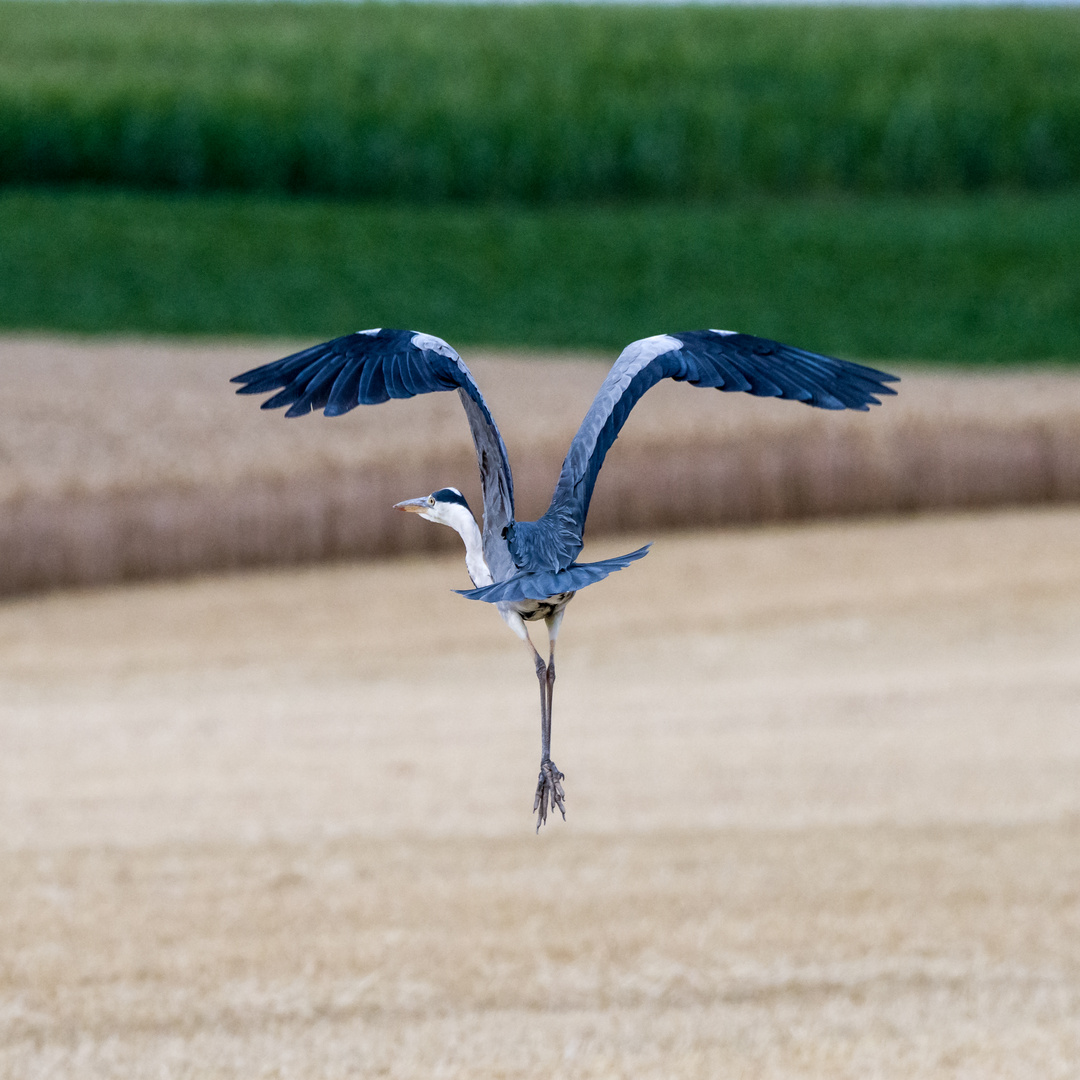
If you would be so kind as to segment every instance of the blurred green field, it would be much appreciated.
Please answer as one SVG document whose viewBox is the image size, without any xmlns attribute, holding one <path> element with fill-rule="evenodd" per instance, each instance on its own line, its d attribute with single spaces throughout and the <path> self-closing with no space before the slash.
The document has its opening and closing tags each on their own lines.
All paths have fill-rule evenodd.
<svg viewBox="0 0 1080 1080">
<path fill-rule="evenodd" d="M 1080 10 L 764 7 L 760 8 L 539 5 L 517 6 L 395 4 L 7 3 L 0 4 L 0 184 L 95 182 L 150 189 L 259 191 L 418 201 L 498 199 L 529 202 L 623 198 L 715 198 L 747 193 L 930 192 L 1056 188 L 1080 182 Z"/>
<path fill-rule="evenodd" d="M 1050 196 L 984 196 L 930 200 L 884 197 L 849 200 L 760 200 L 717 207 L 661 204 L 541 208 L 376 206 L 252 197 L 193 197 L 90 192 L 9 191 L 0 195 L 0 327 L 92 332 L 323 337 L 379 324 L 423 328 L 459 343 L 612 349 L 650 333 L 710 326 L 741 329 L 852 357 L 969 361 L 1080 360 L 1080 193 Z"/>
</svg>

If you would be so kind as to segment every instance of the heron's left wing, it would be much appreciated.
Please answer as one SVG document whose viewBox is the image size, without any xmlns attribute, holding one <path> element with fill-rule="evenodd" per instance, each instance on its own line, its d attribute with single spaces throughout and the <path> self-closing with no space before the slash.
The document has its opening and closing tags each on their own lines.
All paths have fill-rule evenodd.
<svg viewBox="0 0 1080 1080">
<path fill-rule="evenodd" d="M 716 330 L 705 330 L 671 335 L 659 335 L 634 342 L 624 350 L 605 379 L 570 446 L 548 512 L 536 523 L 519 523 L 511 529 L 510 548 L 518 565 L 541 563 L 551 569 L 567 566 L 580 551 L 585 521 L 595 482 L 605 457 L 635 404 L 651 387 L 664 378 L 725 391 L 740 391 L 759 396 L 786 398 L 820 408 L 867 410 L 871 404 L 880 404 L 878 396 L 896 393 L 888 384 L 897 377 L 856 363 L 817 354 L 755 336 Z"/>
<path fill-rule="evenodd" d="M 393 398 L 409 398 L 423 393 L 457 390 L 466 412 L 480 467 L 484 505 L 484 548 L 489 564 L 504 561 L 511 572 L 502 531 L 513 521 L 513 483 L 505 446 L 491 413 L 467 366 L 453 348 L 436 336 L 404 330 L 374 329 L 343 336 L 241 374 L 230 381 L 241 384 L 238 394 L 276 393 L 262 404 L 263 410 L 288 406 L 287 417 L 297 417 L 321 408 L 327 416 L 338 416 L 362 404 L 378 404 Z"/>
</svg>

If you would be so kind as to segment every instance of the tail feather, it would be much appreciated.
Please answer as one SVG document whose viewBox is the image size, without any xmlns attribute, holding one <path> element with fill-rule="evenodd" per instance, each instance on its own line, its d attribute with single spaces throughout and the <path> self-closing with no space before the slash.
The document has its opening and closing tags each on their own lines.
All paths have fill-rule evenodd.
<svg viewBox="0 0 1080 1080">
<path fill-rule="evenodd" d="M 454 590 L 469 599 L 493 603 L 502 601 L 511 602 L 530 600 L 543 600 L 559 594 L 578 591 L 605 578 L 610 574 L 626 567 L 647 554 L 652 544 L 648 544 L 629 554 L 589 563 L 575 563 L 560 571 L 521 572 L 503 581 L 471 590 Z"/>
</svg>

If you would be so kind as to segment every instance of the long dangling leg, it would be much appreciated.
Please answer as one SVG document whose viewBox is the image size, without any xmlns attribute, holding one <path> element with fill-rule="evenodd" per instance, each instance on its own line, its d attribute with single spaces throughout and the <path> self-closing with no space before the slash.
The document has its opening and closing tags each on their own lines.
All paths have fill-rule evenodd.
<svg viewBox="0 0 1080 1080">
<path fill-rule="evenodd" d="M 546 819 L 548 809 L 553 810 L 557 807 L 565 821 L 564 789 L 561 782 L 565 777 L 551 759 L 550 754 L 553 690 L 555 678 L 554 649 L 563 615 L 561 610 L 546 619 L 549 641 L 549 658 L 545 672 L 545 706 L 543 710 L 541 769 L 536 798 L 534 802 L 534 811 L 539 813 L 537 829 Z"/>
<path fill-rule="evenodd" d="M 539 653 L 533 648 L 534 661 L 539 684 L 541 703 L 541 763 L 533 810 L 537 815 L 537 832 L 546 823 L 548 811 L 557 806 L 565 819 L 564 795 L 561 783 L 563 775 L 550 759 L 551 717 L 550 705 L 553 674 L 549 665 L 545 665 Z"/>
<path fill-rule="evenodd" d="M 500 614 L 529 651 L 533 659 L 539 686 L 541 713 L 541 766 L 534 801 L 533 811 L 538 814 L 537 830 L 546 823 L 548 811 L 557 807 L 565 818 L 564 793 L 561 782 L 565 777 L 550 760 L 551 717 L 550 710 L 554 677 L 553 657 L 554 641 L 561 618 L 561 613 L 548 621 L 549 637 L 551 641 L 551 662 L 546 664 L 532 642 L 525 622 L 517 613 L 508 608 L 500 608 Z"/>
</svg>

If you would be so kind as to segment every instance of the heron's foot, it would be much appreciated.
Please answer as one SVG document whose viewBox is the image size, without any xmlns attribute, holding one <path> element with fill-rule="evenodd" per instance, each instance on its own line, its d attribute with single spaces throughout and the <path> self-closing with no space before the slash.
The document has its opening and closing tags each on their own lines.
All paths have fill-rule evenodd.
<svg viewBox="0 0 1080 1080">
<path fill-rule="evenodd" d="M 558 809 L 565 821 L 564 789 L 561 782 L 565 776 L 549 758 L 542 760 L 535 797 L 533 810 L 538 814 L 537 832 L 546 821 L 549 810 Z"/>
</svg>

